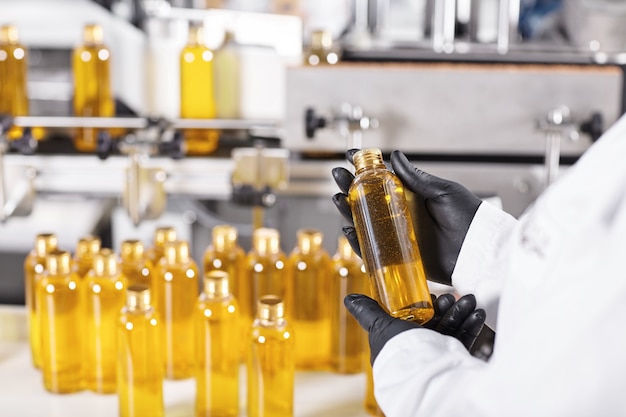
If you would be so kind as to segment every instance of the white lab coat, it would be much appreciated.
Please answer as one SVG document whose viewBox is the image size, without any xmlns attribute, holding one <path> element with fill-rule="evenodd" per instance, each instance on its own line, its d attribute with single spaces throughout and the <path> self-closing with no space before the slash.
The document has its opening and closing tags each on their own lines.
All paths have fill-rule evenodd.
<svg viewBox="0 0 626 417">
<path fill-rule="evenodd" d="M 621 119 L 539 198 L 519 221 L 486 203 L 481 204 L 469 229 L 453 274 L 453 283 L 458 293 L 475 293 L 479 305 L 487 310 L 488 323 L 496 328 L 496 340 L 492 357 L 487 363 L 471 356 L 458 340 L 426 329 L 406 331 L 389 340 L 375 361 L 373 369 L 376 399 L 387 417 L 473 417 L 527 417 L 626 416 L 626 116 Z"/>
</svg>

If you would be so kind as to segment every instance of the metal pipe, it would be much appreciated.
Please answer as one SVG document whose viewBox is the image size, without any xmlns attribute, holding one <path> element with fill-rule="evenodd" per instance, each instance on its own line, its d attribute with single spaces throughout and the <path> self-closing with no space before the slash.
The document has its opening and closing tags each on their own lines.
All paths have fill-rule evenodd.
<svg viewBox="0 0 626 417">
<path fill-rule="evenodd" d="M 545 172 L 544 187 L 546 188 L 551 184 L 552 184 L 558 175 L 560 163 L 560 151 L 561 133 L 557 131 L 554 131 L 546 133 L 545 167 Z"/>
<path fill-rule="evenodd" d="M 3 139 L 0 139 L 0 222 L 4 222 L 7 217 L 5 213 L 6 198 L 6 194 L 5 173 L 6 175 L 4 164 L 4 156 L 7 146 L 7 144 L 1 141 Z"/>
</svg>

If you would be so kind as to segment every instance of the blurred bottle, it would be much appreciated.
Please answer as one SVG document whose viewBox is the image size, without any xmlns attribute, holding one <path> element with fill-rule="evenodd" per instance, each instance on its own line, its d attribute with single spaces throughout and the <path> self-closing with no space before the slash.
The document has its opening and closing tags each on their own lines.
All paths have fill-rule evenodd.
<svg viewBox="0 0 626 417">
<path fill-rule="evenodd" d="M 257 302 L 261 296 L 268 295 L 275 295 L 284 300 L 286 295 L 286 274 L 287 258 L 284 252 L 280 248 L 280 236 L 278 230 L 269 228 L 259 228 L 253 231 L 252 244 L 252 248 L 247 258 L 247 271 L 248 287 L 251 291 L 249 309 L 254 318 L 257 314 L 256 308 Z"/>
<path fill-rule="evenodd" d="M 365 355 L 364 366 L 366 370 L 366 388 L 364 404 L 367 413 L 372 416 L 379 417 L 385 417 L 376 400 L 374 394 L 373 376 L 371 363 L 370 365 L 369 361 L 369 349 L 367 355 Z"/>
<path fill-rule="evenodd" d="M 322 246 L 323 236 L 319 230 L 311 229 L 302 229 L 297 231 L 297 244 L 290 255 L 288 264 L 287 295 L 285 301 L 287 309 L 287 316 L 292 324 L 298 336 L 295 342 L 296 368 L 306 370 L 319 370 L 327 368 L 329 363 L 331 327 L 329 287 L 331 283 L 331 258 Z"/>
<path fill-rule="evenodd" d="M 116 323 L 120 312 L 125 302 L 126 278 L 122 275 L 116 254 L 109 249 L 102 249 L 94 258 L 93 269 L 88 272 L 83 283 L 84 316 L 85 378 L 85 388 L 98 393 L 115 393 L 117 388 L 116 371 L 117 350 L 116 341 Z"/>
<path fill-rule="evenodd" d="M 338 239 L 338 248 L 333 257 L 333 265 L 332 282 L 330 287 L 331 299 L 331 367 L 337 373 L 358 373 L 364 371 L 364 357 L 368 353 L 367 334 L 344 306 L 344 298 L 349 294 L 370 294 L 369 287 L 369 279 L 362 261 L 354 252 L 345 236 L 341 235 Z"/>
<path fill-rule="evenodd" d="M 101 241 L 99 237 L 88 235 L 79 239 L 74 256 L 73 268 L 79 278 L 83 279 L 93 266 L 93 261 L 96 254 L 98 254 L 101 248 Z"/>
<path fill-rule="evenodd" d="M 177 237 L 174 227 L 164 226 L 156 228 L 154 235 L 153 246 L 146 251 L 146 257 L 152 266 L 152 271 L 154 272 L 158 266 L 160 261 L 163 257 L 166 243 L 176 241 Z"/>
<path fill-rule="evenodd" d="M 40 319 L 37 313 L 37 306 L 38 302 L 37 291 L 37 283 L 40 279 L 45 269 L 46 257 L 49 253 L 57 248 L 57 238 L 55 234 L 49 233 L 44 233 L 36 236 L 34 249 L 27 256 L 24 263 L 24 269 L 25 305 L 27 312 L 27 316 L 29 331 L 29 338 L 31 354 L 33 365 L 37 368 L 41 368 L 41 336 Z"/>
<path fill-rule="evenodd" d="M 142 242 L 138 240 L 129 239 L 122 242 L 120 251 L 121 257 L 121 270 L 127 281 L 127 286 L 136 285 L 146 285 L 150 290 L 152 283 L 152 267 L 145 255 L 144 250 L 144 246 Z"/>
<path fill-rule="evenodd" d="M 181 118 L 202 119 L 212 119 L 216 117 L 216 109 L 214 93 L 213 64 L 213 52 L 204 43 L 203 29 L 201 25 L 190 23 L 188 43 L 180 53 Z M 203 155 L 212 153 L 217 149 L 219 138 L 219 131 L 214 129 L 185 129 L 184 134 L 187 153 L 191 155 Z"/>
<path fill-rule="evenodd" d="M 74 112 L 75 116 L 92 117 L 113 117 L 115 113 L 115 103 L 111 87 L 110 68 L 111 52 L 103 42 L 103 31 L 101 26 L 97 24 L 86 24 L 83 30 L 83 43 L 76 47 L 73 52 L 72 64 L 74 88 Z M 89 128 L 76 130 L 74 142 L 76 149 L 82 152 L 95 152 L 97 144 L 97 129 Z M 111 130 L 112 134 L 116 135 L 121 132 Z"/>
<path fill-rule="evenodd" d="M 25 46 L 20 43 L 19 38 L 18 29 L 13 25 L 4 25 L 0 27 L 0 114 L 8 114 L 14 117 L 19 116 L 25 116 L 29 115 L 29 105 L 27 87 L 27 50 Z M 8 132 L 7 136 L 9 140 L 19 139 L 24 135 L 24 128 L 14 126 Z M 44 135 L 44 130 L 41 128 L 32 128 L 32 134 L 35 139 L 41 139 Z"/>
<path fill-rule="evenodd" d="M 241 328 L 242 324 L 238 304 L 229 289 L 229 276 L 227 272 L 214 270 L 204 274 L 204 288 L 196 304 L 195 319 L 195 331 L 196 401 L 195 405 L 196 417 L 209 417 L 213 416 L 232 417 L 237 417 L 239 413 L 239 369 L 242 340 Z"/>
<path fill-rule="evenodd" d="M 151 305 L 150 289 L 140 284 L 127 287 L 126 304 L 122 309 L 117 324 L 117 377 L 119 408 L 119 417 L 164 417 L 163 387 L 163 374 L 160 325 L 155 311 Z"/>
<path fill-rule="evenodd" d="M 190 255 L 188 242 L 184 241 L 175 241 L 166 243 L 164 256 L 159 263 L 153 284 L 155 306 L 162 329 L 162 343 L 165 365 L 165 377 L 171 379 L 180 379 L 191 378 L 194 374 L 194 325 L 193 321 L 194 307 L 198 297 L 199 289 L 197 265 Z"/>
<path fill-rule="evenodd" d="M 354 163 L 356 170 L 356 176 L 350 187 L 349 198 L 358 239 L 362 252 L 364 263 L 369 274 L 374 297 L 389 314 L 397 318 L 414 321 L 420 324 L 424 323 L 432 318 L 434 311 L 407 201 L 402 183 L 384 164 L 381 149 L 371 148 L 361 150 L 354 155 Z"/>
<path fill-rule="evenodd" d="M 311 35 L 311 46 L 305 50 L 305 57 L 304 61 L 306 65 L 312 66 L 323 65 L 333 65 L 339 63 L 339 51 L 334 45 L 331 31 L 326 30 L 314 30 Z"/>
<path fill-rule="evenodd" d="M 293 417 L 295 365 L 294 336 L 291 326 L 285 321 L 283 301 L 278 297 L 270 295 L 259 298 L 256 318 L 252 325 L 251 340 L 251 349 L 248 359 L 247 373 L 248 377 L 248 417 Z"/>
<path fill-rule="evenodd" d="M 38 314 L 40 318 L 43 380 L 45 389 L 54 393 L 69 393 L 81 391 L 83 382 L 83 358 L 82 353 L 83 333 L 81 303 L 81 281 L 71 269 L 71 257 L 69 252 L 54 250 L 46 256 L 46 266 L 43 274 L 37 285 L 38 297 Z"/>
</svg>

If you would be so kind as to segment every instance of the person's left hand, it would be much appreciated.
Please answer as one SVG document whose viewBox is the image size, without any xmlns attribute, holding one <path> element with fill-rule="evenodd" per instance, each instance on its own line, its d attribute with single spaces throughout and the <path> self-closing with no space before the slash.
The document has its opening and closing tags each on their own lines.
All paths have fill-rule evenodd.
<svg viewBox="0 0 626 417">
<path fill-rule="evenodd" d="M 439 297 L 432 296 L 435 313 L 432 319 L 423 325 L 413 322 L 394 318 L 384 311 L 376 301 L 364 295 L 358 294 L 350 294 L 344 298 L 344 303 L 348 310 L 368 333 L 370 348 L 370 360 L 372 364 L 384 346 L 391 338 L 404 331 L 419 328 L 427 328 L 449 336 L 455 337 L 469 350 L 480 332 L 485 322 L 486 314 L 483 309 L 476 309 L 476 300 L 472 294 L 465 295 L 458 300 L 451 294 L 446 294 Z"/>
</svg>

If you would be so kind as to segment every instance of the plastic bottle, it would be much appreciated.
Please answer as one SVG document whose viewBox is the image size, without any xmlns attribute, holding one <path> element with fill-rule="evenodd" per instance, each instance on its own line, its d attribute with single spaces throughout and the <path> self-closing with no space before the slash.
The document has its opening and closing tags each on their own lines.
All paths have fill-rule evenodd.
<svg viewBox="0 0 626 417">
<path fill-rule="evenodd" d="M 84 317 L 85 377 L 85 388 L 98 393 L 115 393 L 117 388 L 116 369 L 117 352 L 116 339 L 116 324 L 120 311 L 125 303 L 126 278 L 122 274 L 116 254 L 109 249 L 102 249 L 94 258 L 93 269 L 88 272 L 83 283 Z"/>
<path fill-rule="evenodd" d="M 83 376 L 82 339 L 83 333 L 81 303 L 81 281 L 71 269 L 71 256 L 69 252 L 54 250 L 47 255 L 45 270 L 37 285 L 38 297 L 38 314 L 40 318 L 41 330 L 42 370 L 44 386 L 49 392 L 58 393 L 70 393 L 82 390 Z"/>
<path fill-rule="evenodd" d="M 367 359 L 366 359 L 364 364 L 366 371 L 366 388 L 364 404 L 365 409 L 368 414 L 372 416 L 379 417 L 385 417 L 376 400 L 374 394 L 373 375 L 372 371 L 372 367 L 369 362 L 369 355 L 366 355 Z"/>
<path fill-rule="evenodd" d="M 349 294 L 370 294 L 369 285 L 369 279 L 362 261 L 354 252 L 346 238 L 342 234 L 338 239 L 337 251 L 333 257 L 333 265 L 332 282 L 330 287 L 331 299 L 331 367 L 334 372 L 346 374 L 364 372 L 364 357 L 368 351 L 367 334 L 344 306 L 344 298 Z"/>
<path fill-rule="evenodd" d="M 139 240 L 130 239 L 122 241 L 120 250 L 121 258 L 121 270 L 127 281 L 128 286 L 137 284 L 147 286 L 150 290 L 152 283 L 152 266 L 146 257 L 144 251 L 144 244 Z"/>
<path fill-rule="evenodd" d="M 239 413 L 239 375 L 240 353 L 243 339 L 241 329 L 242 324 L 238 304 L 229 289 L 229 276 L 227 272 L 215 270 L 205 273 L 203 281 L 204 285 L 203 291 L 200 295 L 196 304 L 195 317 L 195 332 L 196 400 L 195 405 L 196 417 L 209 417 L 213 416 L 232 417 L 237 417 Z"/>
<path fill-rule="evenodd" d="M 140 285 L 134 285 L 127 288 L 126 304 L 123 308 L 117 321 L 117 377 L 119 412 L 119 417 L 164 417 L 163 389 L 163 374 L 160 326 L 156 313 L 151 304 L 150 290 L 146 286 Z"/>
<path fill-rule="evenodd" d="M 111 87 L 110 68 L 111 52 L 103 41 L 103 31 L 101 26 L 97 24 L 86 24 L 83 30 L 83 40 L 82 44 L 74 48 L 72 60 L 74 91 L 73 107 L 75 116 L 94 117 L 113 117 L 115 113 L 115 103 Z M 82 152 L 95 152 L 97 143 L 97 130 L 92 128 L 85 128 L 76 130 L 74 144 L 76 149 Z M 110 131 L 114 134 L 119 132 Z"/>
<path fill-rule="evenodd" d="M 88 235 L 79 239 L 76 249 L 74 257 L 73 267 L 79 278 L 83 279 L 93 266 L 93 262 L 95 255 L 101 250 L 101 241 L 99 237 Z"/>
<path fill-rule="evenodd" d="M 295 366 L 294 335 L 292 328 L 284 318 L 284 305 L 280 297 L 269 295 L 259 298 L 256 318 L 252 325 L 251 340 L 251 349 L 248 359 L 247 373 L 248 377 L 248 417 L 289 417 L 293 416 Z"/>
<path fill-rule="evenodd" d="M 247 258 L 247 267 L 248 285 L 251 291 L 250 304 L 250 311 L 255 318 L 258 311 L 256 311 L 257 303 L 261 296 L 268 295 L 275 295 L 284 300 L 286 295 L 286 277 L 287 257 L 284 252 L 280 249 L 280 235 L 278 230 L 270 228 L 258 228 L 253 232 L 252 243 L 252 248 Z"/>
<path fill-rule="evenodd" d="M 190 255 L 188 242 L 184 241 L 175 241 L 165 244 L 165 254 L 159 265 L 153 284 L 155 307 L 161 323 L 162 331 L 162 342 L 165 365 L 165 377 L 169 379 L 183 379 L 193 377 L 194 373 L 194 307 L 198 297 L 199 289 L 197 265 Z"/>
<path fill-rule="evenodd" d="M 319 230 L 313 229 L 300 229 L 297 233 L 297 244 L 290 255 L 288 265 L 289 276 L 287 282 L 288 293 L 286 298 L 287 316 L 292 324 L 298 336 L 295 342 L 296 360 L 296 369 L 309 370 L 318 370 L 327 369 L 329 364 L 331 331 L 330 300 L 329 290 L 331 283 L 331 258 L 322 246 L 323 236 Z"/>
<path fill-rule="evenodd" d="M 356 169 L 356 176 L 351 185 L 349 192 L 349 198 L 358 239 L 362 252 L 364 263 L 372 281 L 371 286 L 375 298 L 388 313 L 395 317 L 414 321 L 421 324 L 431 319 L 434 312 L 421 258 L 402 182 L 384 166 L 381 150 L 374 148 L 362 150 L 356 153 L 353 158 Z"/>
<path fill-rule="evenodd" d="M 204 43 L 204 33 L 201 25 L 192 23 L 189 28 L 189 34 L 188 43 L 180 53 L 181 118 L 202 119 L 212 119 L 216 117 L 216 109 L 213 85 L 214 85 L 213 72 L 213 52 Z M 219 137 L 219 131 L 214 129 L 185 129 L 184 134 L 187 154 L 198 155 L 210 154 L 217 149 Z"/>
<path fill-rule="evenodd" d="M 34 249 L 28 254 L 25 260 L 24 265 L 25 306 L 27 311 L 27 316 L 29 332 L 29 340 L 32 360 L 35 368 L 41 368 L 41 335 L 40 320 L 37 311 L 38 298 L 37 295 L 37 283 L 45 269 L 46 257 L 51 251 L 57 249 L 57 238 L 55 234 L 49 233 L 43 233 L 36 236 Z"/>
<path fill-rule="evenodd" d="M 172 227 L 167 226 L 157 227 L 154 233 L 153 246 L 149 248 L 146 252 L 146 257 L 150 262 L 154 271 L 158 266 L 160 261 L 163 257 L 166 243 L 176 241 L 177 237 L 176 230 Z"/>
<path fill-rule="evenodd" d="M 305 64 L 310 66 L 325 65 L 333 65 L 339 63 L 339 54 L 333 43 L 332 33 L 327 30 L 314 30 L 311 35 L 311 45 L 305 52 Z"/>
</svg>

